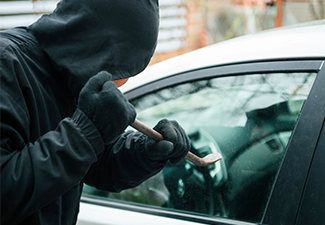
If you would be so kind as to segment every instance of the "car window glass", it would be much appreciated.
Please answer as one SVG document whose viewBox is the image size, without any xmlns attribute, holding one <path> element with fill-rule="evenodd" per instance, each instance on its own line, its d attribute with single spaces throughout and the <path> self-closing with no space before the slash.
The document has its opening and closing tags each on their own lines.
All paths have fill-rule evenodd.
<svg viewBox="0 0 325 225">
<path fill-rule="evenodd" d="M 193 152 L 201 157 L 214 152 L 220 152 L 223 156 L 222 160 L 213 165 L 200 168 L 185 160 L 175 164 L 168 164 L 160 173 L 135 188 L 116 193 L 104 192 L 85 186 L 84 195 L 94 195 L 106 198 L 208 215 L 257 222 L 261 221 L 263 214 L 288 143 L 302 108 L 316 76 L 316 73 L 276 73 L 272 74 L 258 74 L 216 78 L 186 83 L 163 89 L 143 96 L 131 101 L 138 113 L 138 119 L 144 123 L 152 127 L 162 118 L 177 120 L 185 129 L 191 140 Z"/>
</svg>

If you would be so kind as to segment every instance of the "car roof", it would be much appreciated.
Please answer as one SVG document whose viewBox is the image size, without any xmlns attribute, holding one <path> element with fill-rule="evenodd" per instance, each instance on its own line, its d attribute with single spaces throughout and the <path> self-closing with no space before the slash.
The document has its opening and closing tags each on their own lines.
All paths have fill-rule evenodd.
<svg viewBox="0 0 325 225">
<path fill-rule="evenodd" d="M 276 60 L 325 58 L 325 47 L 324 43 L 325 31 L 325 19 L 311 22 L 294 26 L 271 29 L 257 33 L 243 36 L 208 46 L 161 62 L 148 67 L 141 73 L 129 79 L 127 83 L 120 88 L 122 92 L 127 92 L 138 87 L 156 80 L 180 73 L 213 66 L 227 65 L 232 64 L 255 61 Z"/>
</svg>

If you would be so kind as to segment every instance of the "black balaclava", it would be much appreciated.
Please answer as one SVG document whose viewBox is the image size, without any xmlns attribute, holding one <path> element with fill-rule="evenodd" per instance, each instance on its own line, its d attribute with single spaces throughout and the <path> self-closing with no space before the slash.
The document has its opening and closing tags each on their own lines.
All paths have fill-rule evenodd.
<svg viewBox="0 0 325 225">
<path fill-rule="evenodd" d="M 37 39 L 42 48 L 48 55 L 52 63 L 64 78 L 72 92 L 76 96 L 87 81 L 91 77 L 103 70 L 110 72 L 113 76 L 113 80 L 117 79 L 121 79 L 133 76 L 141 72 L 148 64 L 154 52 L 156 46 L 159 26 L 159 11 L 158 0 L 61 0 L 52 14 L 44 15 L 36 22 L 27 28 Z"/>
</svg>

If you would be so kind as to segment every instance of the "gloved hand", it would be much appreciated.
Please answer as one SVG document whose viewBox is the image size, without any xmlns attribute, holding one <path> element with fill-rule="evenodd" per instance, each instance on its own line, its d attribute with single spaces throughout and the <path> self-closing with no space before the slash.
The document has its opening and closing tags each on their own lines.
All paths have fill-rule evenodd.
<svg viewBox="0 0 325 225">
<path fill-rule="evenodd" d="M 172 164 L 174 164 L 178 162 L 187 155 L 188 151 L 191 149 L 191 145 L 190 140 L 187 135 L 183 129 L 176 121 L 171 121 L 166 119 L 162 119 L 153 129 L 163 135 L 164 140 L 157 142 L 152 139 L 148 137 L 145 143 L 145 150 L 148 158 L 154 161 L 165 161 L 169 159 Z"/>
<path fill-rule="evenodd" d="M 102 71 L 88 81 L 81 91 L 79 97 L 77 106 L 94 124 L 100 133 L 105 144 L 111 143 L 113 141 L 124 131 L 127 126 L 134 122 L 136 116 L 136 112 L 134 108 L 120 91 L 112 80 L 112 75 L 106 71 Z"/>
</svg>

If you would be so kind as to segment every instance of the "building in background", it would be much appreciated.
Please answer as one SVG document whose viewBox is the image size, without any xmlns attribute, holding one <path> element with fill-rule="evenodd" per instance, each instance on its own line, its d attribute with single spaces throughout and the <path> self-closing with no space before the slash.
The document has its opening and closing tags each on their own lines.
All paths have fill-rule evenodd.
<svg viewBox="0 0 325 225">
<path fill-rule="evenodd" d="M 159 0 L 160 8 L 160 30 L 156 52 L 150 63 L 153 64 L 184 53 L 218 42 L 240 36 L 245 35 L 272 28 L 291 25 L 325 18 L 325 0 Z M 31 1 L 18 1 L 0 0 L 0 30 L 8 29 L 17 26 L 25 26 L 30 24 L 36 20 L 44 13 L 49 13 L 56 7 L 57 0 L 44 0 L 35 2 Z"/>
<path fill-rule="evenodd" d="M 171 35 L 164 39 L 160 37 L 159 42 L 163 42 L 166 46 L 176 38 L 178 38 L 178 43 L 183 43 L 175 50 L 171 50 L 160 48 L 153 57 L 151 64 L 203 47 L 225 40 L 241 36 L 276 27 L 287 26 L 321 19 L 325 19 L 325 0 L 160 0 L 161 14 L 161 23 L 164 24 L 164 20 L 168 20 L 172 21 L 177 19 L 183 21 L 180 23 L 172 23 L 169 28 L 165 26 L 160 29 L 169 32 L 177 28 L 183 30 L 182 35 L 176 37 Z M 163 12 L 176 7 L 180 10 L 180 14 L 165 13 Z"/>
</svg>

